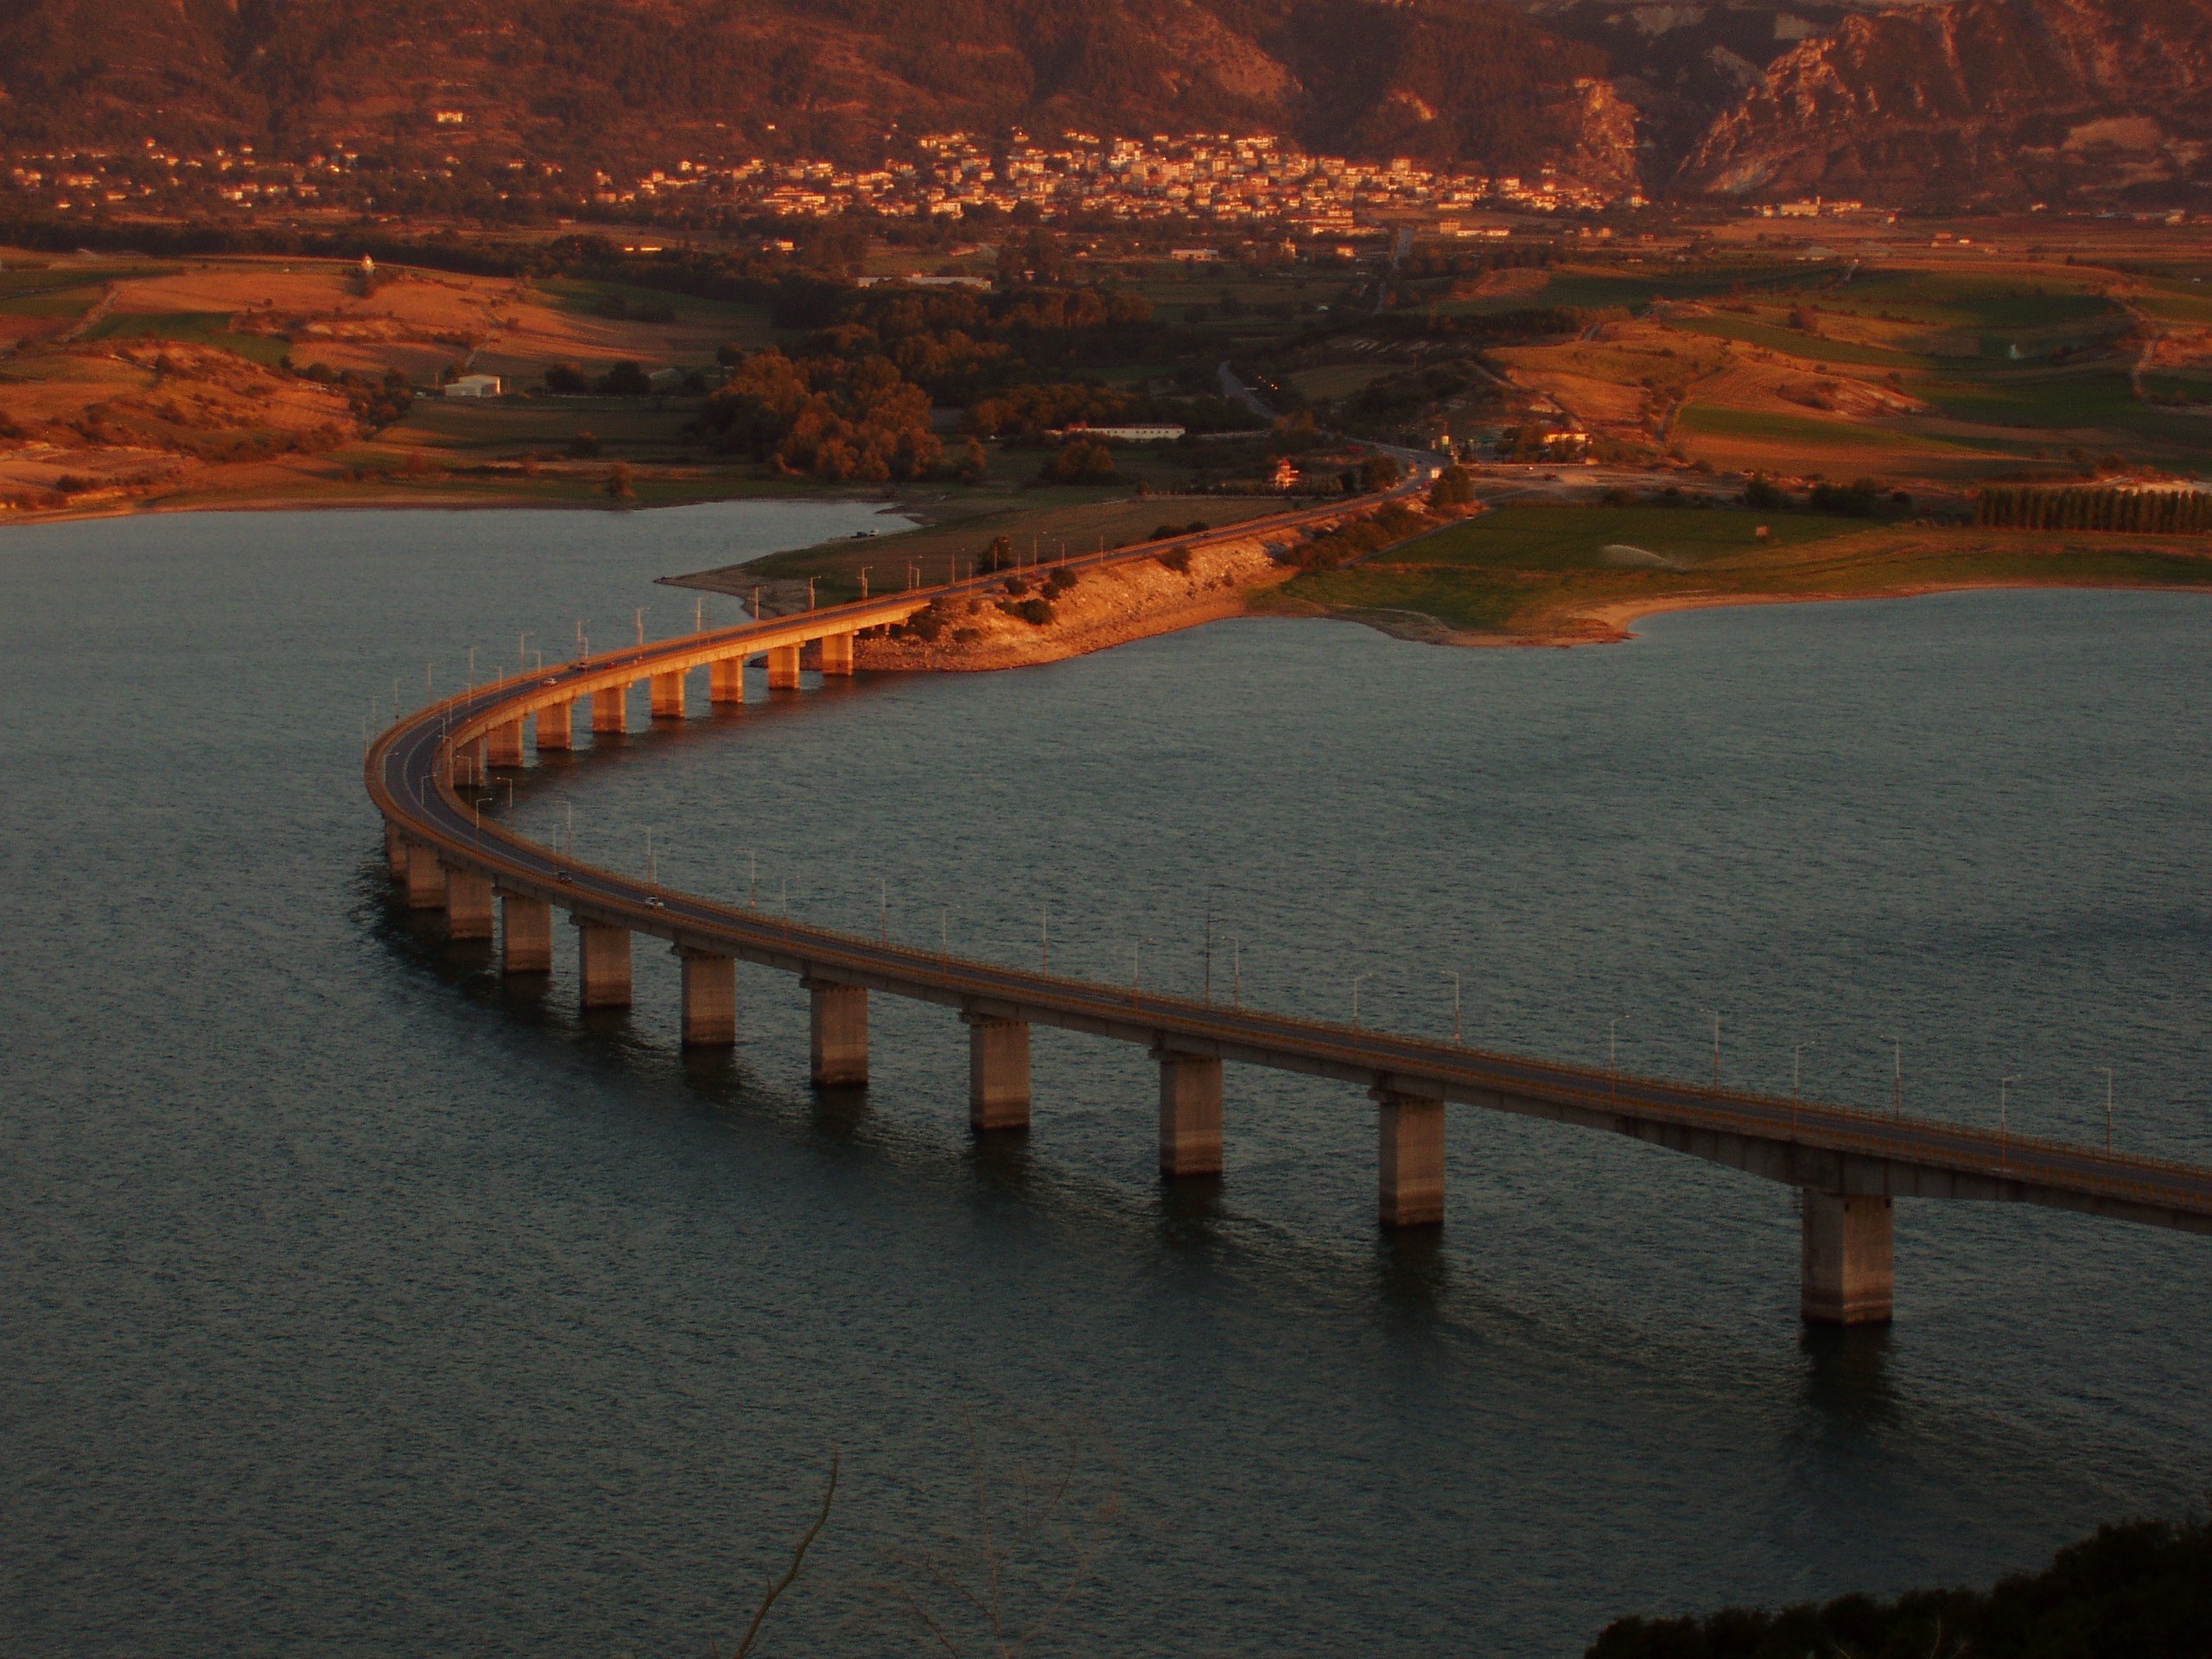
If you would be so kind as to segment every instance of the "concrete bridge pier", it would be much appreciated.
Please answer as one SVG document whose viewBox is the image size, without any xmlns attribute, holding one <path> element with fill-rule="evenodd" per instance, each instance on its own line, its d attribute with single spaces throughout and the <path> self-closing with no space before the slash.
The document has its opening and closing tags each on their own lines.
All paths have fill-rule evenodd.
<svg viewBox="0 0 2212 1659">
<path fill-rule="evenodd" d="M 627 685 L 617 685 L 599 689 L 591 693 L 591 729 L 594 734 L 620 734 L 626 731 Z"/>
<path fill-rule="evenodd" d="M 451 751 L 449 780 L 451 786 L 457 790 L 475 787 L 487 779 L 488 770 L 484 762 L 484 741 L 480 739 L 473 742 L 457 746 Z"/>
<path fill-rule="evenodd" d="M 1834 1194 L 1807 1189 L 1802 1191 L 1801 1313 L 1807 1322 L 1846 1325 L 1890 1322 L 1892 1318 L 1894 1280 L 1894 1201 L 1886 1195 Z"/>
<path fill-rule="evenodd" d="M 551 904 L 546 899 L 513 893 L 500 893 L 502 969 L 507 976 L 550 972 L 552 965 Z"/>
<path fill-rule="evenodd" d="M 730 956 L 675 948 L 682 963 L 682 1044 L 686 1047 L 729 1046 L 736 1042 L 735 959 Z"/>
<path fill-rule="evenodd" d="M 492 728 L 486 736 L 486 760 L 492 766 L 520 767 L 524 764 L 524 731 L 522 720 L 518 718 Z"/>
<path fill-rule="evenodd" d="M 385 843 L 389 872 L 394 881 L 404 881 L 408 868 L 408 854 L 407 844 L 393 822 L 387 820 L 385 825 Z"/>
<path fill-rule="evenodd" d="M 683 720 L 686 713 L 686 674 L 680 671 L 651 676 L 651 713 L 653 719 Z"/>
<path fill-rule="evenodd" d="M 490 876 L 467 868 L 448 866 L 445 871 L 448 938 L 455 940 L 490 939 L 493 934 L 494 912 L 493 884 Z"/>
<path fill-rule="evenodd" d="M 447 903 L 447 874 L 432 848 L 410 842 L 406 849 L 407 866 L 405 874 L 408 907 L 413 911 L 444 910 Z"/>
<path fill-rule="evenodd" d="M 632 1001 L 632 935 L 628 929 L 575 917 L 575 924 L 579 930 L 581 1003 L 584 1008 L 629 1007 Z"/>
<path fill-rule="evenodd" d="M 1444 1211 L 1444 1102 L 1378 1088 L 1370 1093 L 1379 1106 L 1379 1215 L 1383 1227 L 1403 1228 L 1441 1224 Z"/>
<path fill-rule="evenodd" d="M 810 1080 L 817 1087 L 857 1087 L 868 1082 L 868 1009 L 866 988 L 807 977 L 801 982 L 810 995 Z"/>
<path fill-rule="evenodd" d="M 965 1013 L 961 1017 L 969 1028 L 970 1065 L 970 1126 L 975 1132 L 1028 1128 L 1031 1115 L 1030 1032 L 1028 1022 Z"/>
<path fill-rule="evenodd" d="M 1163 1177 L 1216 1176 L 1223 1170 L 1223 1062 L 1216 1058 L 1155 1050 L 1160 1069 L 1159 1122 L 1160 1167 Z"/>
<path fill-rule="evenodd" d="M 824 635 L 820 643 L 820 671 L 825 676 L 851 676 L 854 672 L 855 645 L 855 634 L 849 632 Z"/>
<path fill-rule="evenodd" d="M 741 655 L 715 659 L 709 665 L 709 704 L 742 704 L 745 701 L 744 671 L 746 658 Z"/>
<path fill-rule="evenodd" d="M 573 745 L 573 713 L 575 705 L 572 701 L 564 701 L 543 707 L 537 711 L 536 746 L 540 752 L 570 750 Z"/>
<path fill-rule="evenodd" d="M 768 683 L 771 689 L 795 689 L 800 685 L 800 645 L 771 647 L 766 652 Z"/>
</svg>

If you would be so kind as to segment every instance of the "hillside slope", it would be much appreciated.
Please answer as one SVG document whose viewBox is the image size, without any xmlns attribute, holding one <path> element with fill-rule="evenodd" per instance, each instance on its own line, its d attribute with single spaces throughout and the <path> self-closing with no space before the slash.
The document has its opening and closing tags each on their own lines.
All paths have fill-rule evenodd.
<svg viewBox="0 0 2212 1659">
<path fill-rule="evenodd" d="M 1108 134 L 1222 129 L 1287 132 L 1317 149 L 1526 168 L 1550 161 L 1591 181 L 1629 182 L 1635 175 L 1634 118 L 1609 93 L 1603 53 L 1555 35 L 1497 0 L 1423 0 L 1413 6 L 1350 0 L 367 0 L 343 9 L 303 0 L 0 0 L 0 137 L 17 144 L 252 142 L 273 146 L 481 147 L 573 163 L 753 151 L 880 159 L 887 143 L 923 130 L 1080 128 Z M 438 125 L 437 110 L 464 113 L 464 124 Z"/>
<path fill-rule="evenodd" d="M 1833 35 L 1804 41 L 1771 65 L 1742 104 L 1714 124 L 1685 161 L 1678 181 L 1690 191 L 1764 199 L 1810 193 L 1931 207 L 2138 200 L 2199 201 L 2212 180 L 2212 8 L 2200 0 L 1962 0 L 1956 5 L 1847 18 Z"/>
</svg>

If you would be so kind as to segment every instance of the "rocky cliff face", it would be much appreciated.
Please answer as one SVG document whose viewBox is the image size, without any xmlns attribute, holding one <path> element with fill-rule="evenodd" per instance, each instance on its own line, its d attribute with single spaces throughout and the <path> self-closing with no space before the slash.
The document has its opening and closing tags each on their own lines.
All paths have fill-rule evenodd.
<svg viewBox="0 0 2212 1659">
<path fill-rule="evenodd" d="M 1764 199 L 1815 194 L 1909 206 L 1997 206 L 2133 200 L 2202 201 L 2212 183 L 2212 7 L 2201 0 L 1963 0 L 1953 6 L 1850 17 L 1833 34 L 1803 42 L 1773 63 L 1740 105 L 1715 122 L 1683 163 L 1677 183 L 1691 192 Z"/>
</svg>

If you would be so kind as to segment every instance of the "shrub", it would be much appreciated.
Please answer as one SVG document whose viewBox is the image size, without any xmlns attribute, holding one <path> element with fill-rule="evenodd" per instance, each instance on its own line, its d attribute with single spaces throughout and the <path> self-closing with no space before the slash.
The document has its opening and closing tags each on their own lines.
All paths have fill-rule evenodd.
<svg viewBox="0 0 2212 1659">
<path fill-rule="evenodd" d="M 1014 567 L 1015 557 L 1010 539 L 1002 535 L 994 538 L 976 562 L 976 571 L 981 575 L 988 575 Z"/>
<path fill-rule="evenodd" d="M 652 390 L 650 378 L 636 360 L 623 360 L 616 363 L 595 383 L 594 390 L 603 396 L 648 396 Z"/>
<path fill-rule="evenodd" d="M 1052 570 L 1045 579 L 1043 590 L 1046 597 L 1054 598 L 1076 586 L 1079 580 L 1079 574 L 1071 568 L 1057 567 Z"/>
<path fill-rule="evenodd" d="M 1179 546 L 1157 556 L 1159 563 L 1172 571 L 1180 574 L 1187 574 L 1192 563 L 1192 554 L 1189 546 Z"/>
<path fill-rule="evenodd" d="M 1764 474 L 1754 474 L 1747 482 L 1742 499 L 1744 505 L 1755 509 L 1775 510 L 1788 505 L 1789 497 Z"/>
<path fill-rule="evenodd" d="M 1472 475 L 1463 467 L 1455 463 L 1444 468 L 1432 483 L 1428 496 L 1428 504 L 1432 510 L 1445 510 L 1471 505 L 1475 499 Z"/>
<path fill-rule="evenodd" d="M 1019 597 L 1028 591 L 1027 583 L 1019 575 L 1008 576 L 1002 584 L 1003 591 L 1010 596 Z"/>
<path fill-rule="evenodd" d="M 543 382 L 550 392 L 565 395 L 582 395 L 589 391 L 588 384 L 580 366 L 572 363 L 556 364 L 547 370 Z"/>
<path fill-rule="evenodd" d="M 1029 598 L 1023 601 L 1002 602 L 1001 608 L 1007 613 L 1039 626 L 1049 625 L 1054 619 L 1054 610 L 1051 601 L 1043 598 Z"/>
<path fill-rule="evenodd" d="M 1041 475 L 1047 481 L 1063 483 L 1090 483 L 1111 481 L 1117 476 L 1111 449 L 1102 441 L 1076 438 L 1064 444 L 1046 461 Z"/>
<path fill-rule="evenodd" d="M 605 491 L 609 497 L 620 499 L 632 499 L 634 494 L 632 470 L 626 464 L 618 463 L 610 468 L 605 485 Z"/>
<path fill-rule="evenodd" d="M 601 442 L 589 429 L 579 429 L 569 442 L 568 452 L 571 457 L 583 459 L 596 457 L 601 452 Z"/>
<path fill-rule="evenodd" d="M 1874 516 L 1882 499 L 1882 488 L 1875 480 L 1861 478 L 1847 486 L 1821 482 L 1815 485 L 1809 494 L 1809 504 L 1814 511 L 1846 516 L 1866 518 Z"/>
</svg>

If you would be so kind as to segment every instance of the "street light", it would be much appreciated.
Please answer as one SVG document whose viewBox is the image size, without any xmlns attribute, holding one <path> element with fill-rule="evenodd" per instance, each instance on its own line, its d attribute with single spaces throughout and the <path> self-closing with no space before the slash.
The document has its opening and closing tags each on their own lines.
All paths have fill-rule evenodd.
<svg viewBox="0 0 2212 1659">
<path fill-rule="evenodd" d="M 1901 1040 L 1892 1034 L 1887 1038 L 1893 1043 L 1893 1116 L 1902 1118 Z"/>
<path fill-rule="evenodd" d="M 1140 963 L 1139 954 L 1141 944 L 1148 943 L 1157 943 L 1156 939 L 1149 936 L 1141 936 L 1132 945 L 1132 991 L 1141 989 Z"/>
<path fill-rule="evenodd" d="M 1706 1009 L 1700 1011 L 1708 1014 L 1713 1021 L 1713 1084 L 1715 1088 L 1719 1087 L 1720 1077 L 1720 1015 L 1717 1010 Z"/>
<path fill-rule="evenodd" d="M 1609 1071 L 1612 1080 L 1611 1091 L 1614 1098 L 1618 1099 L 1618 1058 L 1617 1038 L 1618 1026 L 1630 1017 L 1617 1016 L 1609 1019 Z"/>
<path fill-rule="evenodd" d="M 1372 970 L 1355 976 L 1351 982 L 1351 1023 L 1354 1028 L 1359 1028 L 1359 987 L 1364 980 L 1375 976 Z"/>
<path fill-rule="evenodd" d="M 2107 1150 L 2108 1154 L 2113 1150 L 2113 1067 L 2106 1066 L 2095 1069 L 2101 1070 L 2107 1079 Z"/>
<path fill-rule="evenodd" d="M 2008 1132 L 2008 1109 L 2007 1090 L 2010 1082 L 2021 1080 L 2019 1075 L 2016 1074 L 2000 1079 L 2000 1172 L 2005 1167 L 2007 1153 Z"/>
<path fill-rule="evenodd" d="M 1455 970 L 1447 974 L 1453 985 L 1453 995 L 1452 1043 L 1454 1046 L 1460 1046 L 1462 1041 L 1461 1011 L 1461 975 Z"/>
<path fill-rule="evenodd" d="M 1796 1126 L 1799 1103 L 1802 1052 L 1808 1048 L 1816 1049 L 1821 1046 L 1815 1043 L 1800 1043 L 1793 1046 L 1792 1125 L 1794 1130 Z"/>
</svg>

